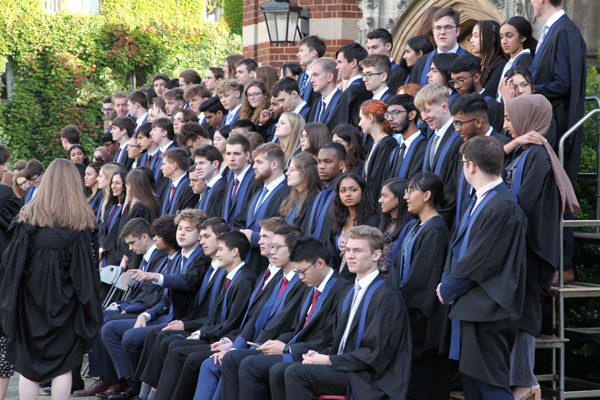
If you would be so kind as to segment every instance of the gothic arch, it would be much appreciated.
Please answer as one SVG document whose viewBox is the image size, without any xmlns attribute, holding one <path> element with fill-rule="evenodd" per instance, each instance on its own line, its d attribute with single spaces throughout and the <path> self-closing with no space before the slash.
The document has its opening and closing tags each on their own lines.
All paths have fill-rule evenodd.
<svg viewBox="0 0 600 400">
<path fill-rule="evenodd" d="M 397 21 L 393 30 L 394 43 L 400 45 L 394 47 L 392 57 L 397 60 L 400 60 L 404 49 L 404 44 L 409 38 L 413 36 L 418 26 L 425 11 L 431 6 L 445 7 L 450 6 L 461 12 L 461 34 L 459 38 L 463 44 L 476 22 L 482 20 L 492 19 L 500 22 L 504 19 L 502 14 L 494 3 L 488 0 L 426 0 L 424 1 L 413 1 L 410 5 L 406 7 L 405 11 Z M 499 0 L 493 1 L 497 4 Z"/>
</svg>

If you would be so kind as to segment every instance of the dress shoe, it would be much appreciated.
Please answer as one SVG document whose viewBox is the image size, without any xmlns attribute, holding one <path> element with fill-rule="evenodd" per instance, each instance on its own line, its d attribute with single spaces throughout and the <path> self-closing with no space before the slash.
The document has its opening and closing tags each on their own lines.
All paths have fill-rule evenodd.
<svg viewBox="0 0 600 400">
<path fill-rule="evenodd" d="M 101 380 L 97 380 L 91 385 L 87 389 L 77 390 L 73 392 L 73 395 L 77 397 L 84 397 L 93 396 L 97 394 L 105 391 L 109 389 L 110 385 L 106 383 Z"/>
<path fill-rule="evenodd" d="M 125 387 L 123 383 L 118 383 L 108 387 L 108 389 L 102 392 L 96 393 L 96 397 L 103 399 L 109 399 L 112 395 L 116 395 L 119 394 L 125 390 Z"/>
<path fill-rule="evenodd" d="M 48 387 L 42 387 L 42 389 L 41 390 L 44 395 L 51 395 L 51 386 L 46 386 Z M 80 390 L 83 389 L 83 387 L 79 387 L 73 386 L 71 388 L 71 394 L 73 394 L 78 391 L 82 391 Z"/>
<path fill-rule="evenodd" d="M 123 392 L 109 396 L 108 400 L 129 400 L 133 399 L 136 395 L 133 393 L 127 391 L 123 391 Z"/>
</svg>

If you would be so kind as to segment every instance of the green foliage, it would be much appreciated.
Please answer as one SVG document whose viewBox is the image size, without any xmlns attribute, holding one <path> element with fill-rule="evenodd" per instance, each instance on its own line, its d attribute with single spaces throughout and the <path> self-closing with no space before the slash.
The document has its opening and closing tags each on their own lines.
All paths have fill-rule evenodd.
<svg viewBox="0 0 600 400">
<path fill-rule="evenodd" d="M 222 0 L 223 7 L 224 11 L 224 18 L 230 29 L 232 33 L 242 35 L 243 19 L 243 0 Z"/>
<path fill-rule="evenodd" d="M 203 19 L 204 1 L 193 0 L 102 0 L 102 15 L 61 13 L 51 15 L 40 9 L 40 0 L 0 0 L 0 17 L 5 27 L 0 33 L 0 70 L 9 60 L 14 70 L 14 87 L 12 101 L 0 104 L 0 143 L 8 147 L 13 155 L 13 159 L 36 157 L 46 163 L 57 157 L 64 157 L 59 136 L 60 129 L 69 124 L 77 125 L 83 133 L 82 142 L 89 152 L 97 145 L 102 134 L 101 98 L 118 90 L 130 91 L 136 88 L 148 86 L 154 73 L 162 72 L 175 77 L 182 69 L 193 68 L 202 73 L 212 65 L 220 65 L 224 57 L 233 52 L 239 52 L 241 45 L 240 36 L 230 34 L 227 24 L 210 22 Z"/>
</svg>

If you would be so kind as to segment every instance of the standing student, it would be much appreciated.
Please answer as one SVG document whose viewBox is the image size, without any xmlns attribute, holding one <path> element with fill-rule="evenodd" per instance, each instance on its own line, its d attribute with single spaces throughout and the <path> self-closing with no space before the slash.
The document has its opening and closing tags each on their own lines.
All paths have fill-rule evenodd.
<svg viewBox="0 0 600 400">
<path fill-rule="evenodd" d="M 357 127 L 359 120 L 359 111 L 363 102 L 371 98 L 372 94 L 366 88 L 364 84 L 360 62 L 368 56 L 367 51 L 360 45 L 354 42 L 341 46 L 336 53 L 336 68 L 342 80 L 347 82 L 341 97 L 339 106 L 340 120 L 351 124 Z"/>
<path fill-rule="evenodd" d="M 478 22 L 473 26 L 472 35 L 470 40 L 471 48 L 471 53 L 479 58 L 481 62 L 481 84 L 492 97 L 498 88 L 498 84 L 504 66 L 507 62 L 506 56 L 501 46 L 500 33 L 500 26 L 498 22 L 494 20 L 483 20 Z"/>
<path fill-rule="evenodd" d="M 413 97 L 409 95 L 404 94 L 392 97 L 388 102 L 387 112 L 384 115 L 389 122 L 393 132 L 397 136 L 398 146 L 394 149 L 390 155 L 389 169 L 385 172 L 389 178 L 394 178 L 409 179 L 422 170 L 423 159 L 427 148 L 427 137 L 423 135 L 417 124 L 421 117 L 419 111 L 415 105 Z"/>
<path fill-rule="evenodd" d="M 305 71 L 300 74 L 298 78 L 299 93 L 303 100 L 312 108 L 319 97 L 312 84 L 312 64 L 315 60 L 324 56 L 326 49 L 325 42 L 317 36 L 313 35 L 302 39 L 299 43 L 297 57 L 300 65 L 305 68 Z"/>
<path fill-rule="evenodd" d="M 168 90 L 164 93 L 162 97 L 165 103 L 165 111 L 168 116 L 172 118 L 177 110 L 183 109 L 185 105 L 184 94 L 184 90 L 180 88 L 176 87 Z"/>
<path fill-rule="evenodd" d="M 174 142 L 175 136 L 172 122 L 167 118 L 159 118 L 152 123 L 152 129 L 150 133 L 151 140 L 158 146 L 158 151 L 151 161 L 150 166 L 154 176 L 155 181 L 156 193 L 160 195 L 164 191 L 168 181 L 164 176 L 161 168 L 163 161 L 162 154 L 168 150 L 176 147 Z"/>
<path fill-rule="evenodd" d="M 362 78 L 365 84 L 366 89 L 372 93 L 372 99 L 385 102 L 395 93 L 388 86 L 387 81 L 391 72 L 391 64 L 388 57 L 381 55 L 370 55 L 360 62 L 360 66 L 362 70 Z"/>
<path fill-rule="evenodd" d="M 325 124 L 319 123 L 309 123 L 304 125 L 300 140 L 301 150 L 310 154 L 316 157 L 321 147 L 326 143 L 331 142 L 331 136 L 328 128 Z"/>
<path fill-rule="evenodd" d="M 148 114 L 148 100 L 146 95 L 143 91 L 139 90 L 134 92 L 127 97 L 127 109 L 130 116 L 135 119 L 135 126 L 134 133 L 138 131 L 141 126 L 147 122 Z"/>
<path fill-rule="evenodd" d="M 381 210 L 381 221 L 379 227 L 380 231 L 384 234 L 385 243 L 381 258 L 379 262 L 379 270 L 383 278 L 388 280 L 389 275 L 390 265 L 397 255 L 404 236 L 404 228 L 407 223 L 413 219 L 413 215 L 408 212 L 406 200 L 404 199 L 405 193 L 408 187 L 408 180 L 404 179 L 393 178 L 384 182 L 381 190 L 381 194 L 378 200 Z"/>
<path fill-rule="evenodd" d="M 238 84 L 244 87 L 252 80 L 256 80 L 256 69 L 258 68 L 258 64 L 255 60 L 250 58 L 246 58 L 238 62 L 235 67 L 235 78 Z"/>
<path fill-rule="evenodd" d="M 101 322 L 100 299 L 98 293 L 100 283 L 90 233 L 94 226 L 94 216 L 84 196 L 80 182 L 80 176 L 73 164 L 63 159 L 57 159 L 50 165 L 36 197 L 21 210 L 20 216 L 2 264 L 2 279 L 0 283 L 3 295 L 0 304 L 0 316 L 4 333 L 8 339 L 8 358 L 20 374 L 19 393 L 21 399 L 37 399 L 40 381 L 52 378 L 52 398 L 57 399 L 69 399 L 72 378 L 71 370 L 80 364 L 83 354 L 88 350 Z"/>
<path fill-rule="evenodd" d="M 282 202 L 279 211 L 280 215 L 288 222 L 300 227 L 304 224 L 316 196 L 322 190 L 322 184 L 319 178 L 317 162 L 316 158 L 306 153 L 300 153 L 293 157 L 286 172 L 287 184 L 291 189 L 288 195 Z"/>
<path fill-rule="evenodd" d="M 407 305 L 412 335 L 412 350 L 411 377 L 408 389 L 408 399 L 448 399 L 450 390 L 451 367 L 446 354 L 439 354 L 439 346 L 447 313 L 446 307 L 440 304 L 435 294 L 435 290 L 441 278 L 446 258 L 450 236 L 447 226 L 436 210 L 444 201 L 443 184 L 439 177 L 430 172 L 421 172 L 411 178 L 404 196 L 408 212 L 418 216 L 417 220 L 409 222 L 403 232 L 402 242 L 392 262 L 388 281 L 395 287 L 399 288 Z"/>
<path fill-rule="evenodd" d="M 14 218 L 21 207 L 21 203 L 9 186 L 0 183 L 0 254 L 3 253 L 9 241 L 8 230 Z M 0 179 L 8 171 L 7 164 L 10 158 L 10 152 L 4 147 L 0 145 Z"/>
<path fill-rule="evenodd" d="M 269 101 L 271 96 L 264 82 L 257 80 L 251 80 L 245 86 L 240 115 L 240 120 L 248 120 L 255 124 L 259 123 L 260 113 L 269 108 Z M 269 120 L 266 125 L 261 128 L 266 131 L 274 122 L 273 120 Z"/>
<path fill-rule="evenodd" d="M 276 82 L 272 89 L 272 95 L 275 101 L 281 108 L 282 107 L 284 112 L 293 112 L 301 115 L 306 120 L 310 111 L 310 104 L 305 101 L 300 94 L 297 81 L 292 78 L 285 77 Z M 308 86 L 311 87 L 310 82 L 308 82 Z"/>
<path fill-rule="evenodd" d="M 418 60 L 426 54 L 434 50 L 432 44 L 426 35 L 417 35 L 408 39 L 403 53 L 402 58 L 407 67 L 408 75 L 395 92 L 403 85 L 406 85 L 409 81 L 412 70 Z"/>
<path fill-rule="evenodd" d="M 363 135 L 357 127 L 346 123 L 342 123 L 335 127 L 331 134 L 331 141 L 342 145 L 346 151 L 346 158 L 344 164 L 344 172 L 355 172 L 361 174 L 364 169 L 364 163 L 367 151 L 363 142 Z"/>
<path fill-rule="evenodd" d="M 84 179 L 84 183 L 86 187 L 90 190 L 90 194 L 88 197 L 88 201 L 95 215 L 97 215 L 101 203 L 104 196 L 104 191 L 98 187 L 98 181 L 99 173 L 101 169 L 101 164 L 93 162 L 86 167 Z"/>
<path fill-rule="evenodd" d="M 231 125 L 239 119 L 242 106 L 242 95 L 244 91 L 244 87 L 232 79 L 227 79 L 220 83 L 216 90 L 221 103 L 227 112 L 227 113 L 221 123 L 221 126 L 226 125 Z"/>
<path fill-rule="evenodd" d="M 239 54 L 231 54 L 225 58 L 223 70 L 224 74 L 224 79 L 235 79 L 236 69 L 236 65 L 245 58 Z"/>
<path fill-rule="evenodd" d="M 196 207 L 204 211 L 209 218 L 220 216 L 222 212 L 222 202 L 226 187 L 226 179 L 222 177 L 220 170 L 223 159 L 221 154 L 216 147 L 209 145 L 204 145 L 194 151 L 193 155 L 195 164 L 195 169 L 199 179 L 203 180 L 207 184 L 204 192 L 199 199 Z"/>
<path fill-rule="evenodd" d="M 109 189 L 109 197 L 106 206 L 104 220 L 99 229 L 99 259 L 101 266 L 114 265 L 119 265 L 123 255 L 123 250 L 119 245 L 119 223 L 127 196 L 125 183 L 127 171 L 122 169 L 115 172 L 111 177 Z"/>
<path fill-rule="evenodd" d="M 23 203 L 28 204 L 36 196 L 43 176 L 45 171 L 43 164 L 39 161 L 34 159 L 28 162 L 23 172 L 23 176 L 28 180 L 31 186 L 27 189 L 24 195 L 23 199 Z"/>
<path fill-rule="evenodd" d="M 278 140 L 285 155 L 285 163 L 288 164 L 292 156 L 300 152 L 300 141 L 302 133 L 304 129 L 305 121 L 299 114 L 289 112 L 285 112 L 280 116 L 275 132 L 275 136 Z"/>
<path fill-rule="evenodd" d="M 396 148 L 397 142 L 391 135 L 392 129 L 389 122 L 384 116 L 387 111 L 387 107 L 384 102 L 377 100 L 367 100 L 360 106 L 360 118 L 359 125 L 362 130 L 373 139 L 373 145 L 366 158 L 362 175 L 369 186 L 368 188 L 372 198 L 376 198 L 379 194 L 381 186 L 392 151 Z"/>
<path fill-rule="evenodd" d="M 535 56 L 530 67 L 535 83 L 535 93 L 542 94 L 551 102 L 553 110 L 553 121 L 556 127 L 557 137 L 559 138 L 584 115 L 584 108 L 586 77 L 586 44 L 579 29 L 562 8 L 563 0 L 533 0 L 531 3 L 536 17 L 541 17 L 546 21 L 542 29 Z M 579 128 L 565 143 L 565 169 L 574 186 L 579 168 L 583 128 Z"/>
<path fill-rule="evenodd" d="M 466 51 L 460 47 L 457 41 L 460 30 L 460 14 L 451 7 L 444 7 L 435 12 L 433 19 L 433 35 L 437 48 L 433 51 L 419 58 L 415 64 L 410 74 L 409 83 L 415 83 L 424 86 L 428 83 L 427 76 L 434 55 L 440 53 L 455 53 L 459 55 L 466 53 Z"/>
<path fill-rule="evenodd" d="M 390 62 L 390 67 L 391 71 L 388 75 L 387 84 L 389 87 L 391 93 L 396 93 L 396 91 L 406 80 L 409 71 L 402 65 L 397 64 L 391 56 L 394 44 L 392 34 L 387 30 L 382 28 L 378 28 L 371 31 L 367 34 L 367 39 L 366 46 L 369 56 L 376 55 L 384 55 Z"/>
<path fill-rule="evenodd" d="M 161 195 L 161 215 L 169 214 L 173 214 L 180 210 L 194 207 L 198 201 L 198 195 L 194 194 L 189 185 L 189 177 L 187 171 L 189 167 L 189 159 L 186 152 L 183 149 L 176 148 L 167 150 L 162 156 L 163 161 L 160 167 L 164 177 L 168 179 L 168 183 Z"/>
<path fill-rule="evenodd" d="M 465 142 L 461 147 L 463 170 L 466 179 L 477 192 L 469 210 L 463 216 L 450 245 L 449 254 L 441 281 L 436 290 L 441 304 L 450 304 L 451 335 L 443 341 L 442 352 L 448 351 L 450 360 L 458 360 L 466 398 L 482 398 L 513 399 L 509 386 L 510 353 L 514 343 L 524 300 L 526 265 L 526 218 L 516 203 L 513 196 L 504 184 L 501 177 L 504 161 L 504 152 L 496 139 L 478 136 Z"/>
<path fill-rule="evenodd" d="M 128 157 L 127 150 L 130 138 L 133 136 L 135 129 L 135 121 L 128 117 L 122 116 L 123 117 L 118 117 L 113 120 L 111 132 L 113 140 L 119 144 L 119 146 L 114 156 L 113 161 L 118 162 L 125 166 L 126 170 L 130 168 L 133 160 Z"/>
<path fill-rule="evenodd" d="M 356 276 L 354 288 L 349 291 L 334 318 L 334 333 L 332 343 L 328 348 L 319 351 L 310 350 L 302 356 L 302 364 L 293 364 L 284 371 L 286 399 L 305 399 L 324 394 L 354 396 L 358 398 L 405 398 L 410 374 L 410 355 L 411 349 L 408 317 L 405 304 L 398 291 L 394 290 L 380 276 L 377 268 L 384 242 L 383 235 L 375 228 L 364 226 L 358 226 L 349 229 L 347 246 L 349 267 Z"/>
<path fill-rule="evenodd" d="M 307 122 L 318 122 L 325 123 L 331 130 L 340 123 L 347 123 L 347 111 L 342 111 L 339 105 L 342 92 L 338 89 L 336 85 L 338 74 L 336 67 L 336 62 L 333 58 L 324 57 L 316 60 L 311 64 L 311 82 L 313 91 L 319 95 L 318 100 L 311 104 L 311 110 L 308 117 Z"/>
</svg>

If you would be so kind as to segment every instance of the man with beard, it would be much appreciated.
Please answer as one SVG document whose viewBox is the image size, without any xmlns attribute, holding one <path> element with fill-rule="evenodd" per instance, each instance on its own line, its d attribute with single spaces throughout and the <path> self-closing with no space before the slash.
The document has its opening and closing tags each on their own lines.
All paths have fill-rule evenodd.
<svg viewBox="0 0 600 400">
<path fill-rule="evenodd" d="M 394 132 L 394 136 L 398 135 L 399 146 L 391 153 L 390 162 L 389 175 L 385 178 L 396 178 L 409 179 L 422 170 L 423 160 L 427 146 L 427 138 L 421 132 L 417 126 L 417 122 L 420 117 L 419 110 L 415 107 L 413 98 L 409 95 L 397 95 L 390 99 L 387 111 L 385 115 L 391 126 Z"/>
</svg>

